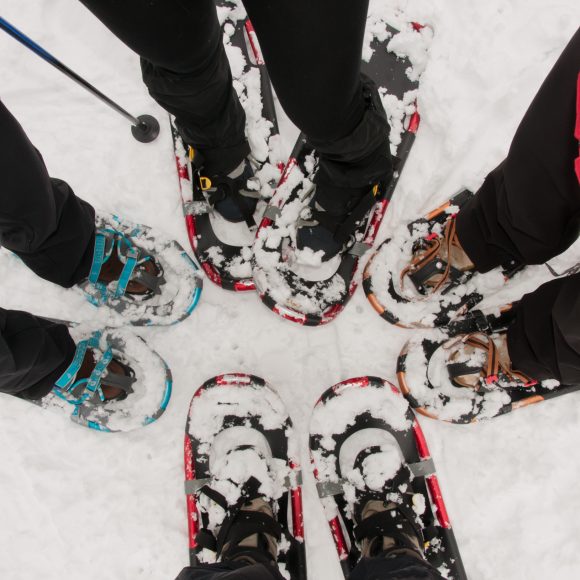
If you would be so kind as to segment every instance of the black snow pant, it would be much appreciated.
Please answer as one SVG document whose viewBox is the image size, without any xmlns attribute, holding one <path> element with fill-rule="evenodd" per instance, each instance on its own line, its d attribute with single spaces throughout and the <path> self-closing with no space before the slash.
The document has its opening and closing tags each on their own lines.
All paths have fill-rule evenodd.
<svg viewBox="0 0 580 580">
<path fill-rule="evenodd" d="M 350 580 L 443 580 L 441 576 L 428 563 L 409 556 L 401 556 L 386 558 L 380 557 L 362 559 L 351 573 Z M 207 564 L 196 567 L 188 567 L 183 569 L 176 580 L 284 580 L 276 568 L 266 565 L 258 564 L 249 566 L 236 563 Z"/>
<path fill-rule="evenodd" d="M 93 207 L 79 199 L 65 182 L 49 177 L 41 156 L 28 139 L 22 128 L 0 101 L 0 245 L 16 254 L 33 271 L 41 277 L 64 287 L 70 287 L 88 276 L 93 256 L 95 221 Z M 65 325 L 55 324 L 23 312 L 0 309 L 0 391 L 34 399 L 41 397 L 48 393 L 74 356 L 75 346 Z"/>
<path fill-rule="evenodd" d="M 539 90 L 516 132 L 506 159 L 489 174 L 477 194 L 459 214 L 457 220 L 457 233 L 462 246 L 479 271 L 486 272 L 498 266 L 541 264 L 566 250 L 577 239 L 580 232 L 580 183 L 575 171 L 575 161 L 579 154 L 579 143 L 575 135 L 577 116 L 577 90 L 580 67 L 580 28 L 565 49 Z M 580 274 L 551 281 L 522 299 L 518 307 L 515 324 L 508 330 L 508 347 L 513 367 L 537 379 L 555 378 L 566 384 L 580 384 Z"/>
<path fill-rule="evenodd" d="M 321 161 L 317 182 L 347 188 L 362 187 L 391 174 L 387 117 L 368 106 L 360 73 L 362 47 L 369 0 L 242 0 L 258 37 L 271 80 L 281 104 L 290 118 L 307 136 L 320 155 Z M 175 117 L 183 138 L 202 153 L 208 173 L 227 173 L 237 166 L 250 151 L 244 131 L 245 116 L 232 84 L 232 76 L 224 48 L 214 0 L 81 0 L 106 26 L 141 57 L 143 78 L 153 98 Z"/>
</svg>

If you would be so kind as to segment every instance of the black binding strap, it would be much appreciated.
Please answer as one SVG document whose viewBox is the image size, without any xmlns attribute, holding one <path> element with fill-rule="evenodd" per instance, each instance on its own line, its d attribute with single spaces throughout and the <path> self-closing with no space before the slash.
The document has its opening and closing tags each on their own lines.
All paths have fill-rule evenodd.
<svg viewBox="0 0 580 580">
<path fill-rule="evenodd" d="M 449 376 L 452 379 L 463 376 L 468 375 L 475 374 L 479 374 L 482 369 L 481 365 L 479 366 L 473 366 L 466 362 L 459 362 L 455 363 L 449 363 L 446 365 Z"/>
<path fill-rule="evenodd" d="M 204 191 L 208 203 L 213 206 L 229 197 L 232 199 L 248 227 L 252 227 L 257 224 L 254 219 L 254 210 L 244 203 L 242 199 L 243 194 L 239 188 L 236 180 L 226 176 L 220 176 L 211 178 L 212 183 L 212 187 Z M 250 198 L 255 196 L 246 196 Z"/>
<path fill-rule="evenodd" d="M 355 539 L 359 542 L 364 539 L 372 539 L 378 537 L 385 537 L 392 538 L 396 544 L 411 548 L 416 550 L 416 546 L 410 541 L 409 537 L 417 537 L 421 546 L 424 542 L 423 533 L 421 528 L 415 522 L 416 515 L 413 510 L 404 505 L 396 505 L 393 507 L 381 512 L 376 513 L 364 519 L 355 527 L 354 532 Z"/>
</svg>

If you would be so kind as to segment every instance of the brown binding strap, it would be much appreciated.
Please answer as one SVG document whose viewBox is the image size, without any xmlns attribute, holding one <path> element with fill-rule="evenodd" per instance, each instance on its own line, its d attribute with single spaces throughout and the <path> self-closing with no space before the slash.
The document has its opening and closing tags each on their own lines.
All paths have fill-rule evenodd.
<svg viewBox="0 0 580 580">
<path fill-rule="evenodd" d="M 512 368 L 501 361 L 497 347 L 491 337 L 485 334 L 476 332 L 466 335 L 461 342 L 476 349 L 485 351 L 487 354 L 485 366 L 481 368 L 481 375 L 486 385 L 492 385 L 498 382 L 501 374 L 511 382 L 518 383 L 523 383 L 523 387 L 532 387 L 538 382 L 525 374 Z M 460 381 L 456 381 L 463 386 L 472 386 Z"/>
<path fill-rule="evenodd" d="M 444 233 L 442 237 L 434 233 L 429 235 L 426 239 L 428 246 L 426 250 L 413 258 L 409 265 L 404 268 L 400 274 L 400 280 L 401 288 L 404 287 L 405 278 L 410 274 L 419 271 L 427 265 L 435 260 L 440 260 L 446 265 L 442 272 L 436 272 L 440 277 L 439 281 L 433 284 L 432 291 L 435 292 L 441 288 L 448 280 L 453 266 L 451 251 L 453 246 L 461 249 L 461 245 L 458 239 L 456 231 L 456 216 L 452 215 L 446 222 Z M 442 259 L 442 249 L 446 250 L 447 260 Z"/>
</svg>

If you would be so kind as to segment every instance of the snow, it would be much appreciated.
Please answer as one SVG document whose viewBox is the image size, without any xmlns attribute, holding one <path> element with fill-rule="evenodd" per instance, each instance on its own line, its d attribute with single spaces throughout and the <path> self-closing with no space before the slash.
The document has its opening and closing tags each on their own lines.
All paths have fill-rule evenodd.
<svg viewBox="0 0 580 580">
<path fill-rule="evenodd" d="M 197 387 L 213 375 L 234 371 L 250 372 L 266 378 L 280 393 L 301 436 L 302 463 L 306 465 L 306 437 L 311 410 L 318 396 L 329 386 L 349 377 L 370 374 L 394 380 L 396 356 L 412 332 L 392 327 L 377 316 L 359 289 L 344 313 L 329 326 L 313 329 L 292 325 L 269 312 L 253 294 L 233 295 L 206 281 L 200 305 L 187 321 L 172 327 L 139 330 L 148 343 L 167 360 L 174 375 L 174 393 L 166 413 L 154 424 L 133 433 L 106 435 L 76 426 L 66 419 L 5 395 L 0 398 L 2 461 L 0 465 L 0 577 L 18 580 L 42 577 L 48 580 L 99 580 L 104 576 L 118 580 L 174 578 L 187 561 L 186 511 L 183 490 L 183 433 L 189 401 Z M 52 176 L 65 178 L 77 193 L 99 208 L 158 229 L 188 247 L 179 198 L 170 135 L 164 112 L 151 101 L 141 83 L 138 59 L 77 2 L 62 0 L 28 0 L 26 13 L 18 0 L 3 0 L 2 15 L 134 114 L 154 113 L 162 123 L 162 134 L 152 145 L 140 145 L 131 136 L 127 123 L 6 35 L 0 35 L 0 57 L 3 67 L 2 98 L 42 153 Z M 490 0 L 476 3 L 457 0 L 373 0 L 373 13 L 392 5 L 435 30 L 419 94 L 423 124 L 378 237 L 380 242 L 402 223 L 415 219 L 463 187 L 475 188 L 502 159 L 524 111 L 580 21 L 578 0 Z M 580 439 L 580 395 L 574 394 L 477 425 L 453 425 L 421 419 L 470 580 L 576 578 L 580 564 L 578 549 L 580 494 L 577 483 L 580 466 L 572 445 Z M 97 312 L 76 292 L 59 289 L 36 278 L 3 249 L 0 253 L 0 305 L 55 317 L 97 321 Z M 342 577 L 311 475 L 304 469 L 307 552 L 311 579 L 338 580 Z M 538 266 L 518 278 L 519 291 L 536 287 L 545 269 Z M 282 119 L 283 145 L 288 153 L 298 131 Z M 572 258 L 580 255 L 578 245 L 569 251 Z"/>
</svg>

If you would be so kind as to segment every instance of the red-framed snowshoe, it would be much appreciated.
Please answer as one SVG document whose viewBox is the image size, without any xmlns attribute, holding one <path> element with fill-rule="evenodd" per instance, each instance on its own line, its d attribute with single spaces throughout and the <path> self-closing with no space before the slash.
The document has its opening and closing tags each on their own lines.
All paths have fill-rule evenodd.
<svg viewBox="0 0 580 580">
<path fill-rule="evenodd" d="M 407 342 L 400 353 L 397 363 L 397 375 L 400 389 L 416 412 L 428 417 L 455 423 L 467 424 L 505 414 L 523 407 L 580 390 L 580 385 L 564 385 L 555 380 L 538 382 L 532 379 L 517 381 L 508 386 L 501 386 L 510 379 L 501 376 L 501 372 L 489 377 L 482 376 L 479 384 L 472 388 L 458 384 L 454 376 L 478 371 L 475 361 L 454 362 L 448 360 L 450 350 L 455 348 L 457 342 L 473 335 L 489 336 L 504 332 L 514 319 L 517 303 L 507 305 L 497 314 L 485 314 L 479 310 L 471 311 L 464 317 L 452 322 L 446 330 L 448 334 L 434 338 L 418 337 Z M 480 366 L 487 361 L 479 361 Z"/>
<path fill-rule="evenodd" d="M 346 380 L 325 391 L 314 408 L 310 428 L 310 451 L 318 490 L 346 579 L 361 556 L 360 545 L 356 538 L 356 515 L 359 510 L 358 502 L 366 497 L 408 504 L 415 517 L 413 524 L 419 528 L 424 540 L 424 555 L 427 561 L 445 577 L 454 580 L 467 580 L 465 572 L 426 441 L 416 417 L 405 399 L 393 385 L 379 378 L 367 376 Z M 383 453 L 376 464 L 379 487 L 373 491 L 363 473 L 356 467 L 359 460 L 375 452 Z M 395 473 L 407 472 L 406 481 L 398 481 L 395 489 L 386 489 L 383 485 L 390 469 Z"/>
<path fill-rule="evenodd" d="M 254 235 L 245 222 L 237 224 L 228 222 L 216 212 L 208 202 L 198 175 L 190 160 L 190 148 L 185 145 L 174 123 L 174 119 L 170 118 L 182 204 L 189 239 L 195 255 L 209 279 L 224 289 L 236 291 L 246 291 L 255 289 L 251 273 L 251 247 Z M 238 66 L 232 66 L 234 82 L 246 113 L 246 127 L 262 195 L 267 195 L 267 191 L 279 180 L 282 163 L 280 159 L 278 127 L 271 85 L 254 30 L 239 0 L 216 0 L 227 50 L 240 51 L 246 63 L 241 72 Z M 258 222 L 267 202 L 260 200 L 253 218 Z"/>
<path fill-rule="evenodd" d="M 314 192 L 313 181 L 317 164 L 316 152 L 307 144 L 305 136 L 300 135 L 258 230 L 254 246 L 253 273 L 257 291 L 266 306 L 287 320 L 309 326 L 316 326 L 330 322 L 342 311 L 358 285 L 357 274 L 361 258 L 373 245 L 380 225 L 414 141 L 420 119 L 416 106 L 416 94 L 419 79 L 410 79 L 407 73 L 414 68 L 408 57 L 386 50 L 398 35 L 414 35 L 414 40 L 425 52 L 432 34 L 430 29 L 410 24 L 401 32 L 383 22 L 382 36 L 373 41 L 374 52 L 368 62 L 363 62 L 362 71 L 378 85 L 391 128 L 390 138 L 395 167 L 394 175 L 388 186 L 379 186 L 375 191 L 376 203 L 360 222 L 354 234 L 339 255 L 327 262 L 311 267 L 298 264 L 295 257 L 297 217 L 302 209 L 308 206 Z"/>
<path fill-rule="evenodd" d="M 278 544 L 277 565 L 290 575 L 291 580 L 306 580 L 306 565 L 304 545 L 304 526 L 302 508 L 301 476 L 291 421 L 282 401 L 263 379 L 251 375 L 237 373 L 217 376 L 207 381 L 197 390 L 192 399 L 187 420 L 184 451 L 189 542 L 191 566 L 216 561 L 223 543 L 220 534 L 224 520 L 229 525 L 239 514 L 240 503 L 254 497 L 249 490 L 258 482 L 261 497 L 265 497 L 271 505 L 275 518 L 281 529 L 282 540 Z M 224 475 L 222 459 L 232 458 L 234 453 L 244 453 L 243 465 Z"/>
</svg>

